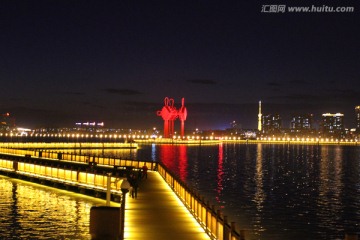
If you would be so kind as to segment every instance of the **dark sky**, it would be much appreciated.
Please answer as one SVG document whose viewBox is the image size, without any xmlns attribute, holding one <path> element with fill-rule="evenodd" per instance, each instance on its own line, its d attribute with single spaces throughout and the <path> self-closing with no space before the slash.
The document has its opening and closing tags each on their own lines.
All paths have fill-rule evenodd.
<svg viewBox="0 0 360 240">
<path fill-rule="evenodd" d="M 88 121 L 104 121 L 107 127 L 138 128 L 162 127 L 162 120 L 155 113 L 162 108 L 165 96 L 173 98 L 178 109 L 184 96 L 188 111 L 187 128 L 214 129 L 228 128 L 231 121 L 236 120 L 245 128 L 257 128 L 257 106 L 260 99 L 263 103 L 263 113 L 281 113 L 284 127 L 288 127 L 291 115 L 299 113 L 313 113 L 318 120 L 324 112 L 344 112 L 348 127 L 354 127 L 354 107 L 360 103 L 360 5 L 358 0 L 348 1 L 344 0 L 234 1 L 171 1 L 152 1 L 118 0 L 114 1 L 62 0 L 30 1 L 0 0 L 0 112 L 10 112 L 16 119 L 17 124 L 26 127 L 55 126 L 73 126 L 75 122 Z M 355 7 L 354 13 L 271 13 L 261 12 L 263 5 L 306 6 Z"/>
</svg>

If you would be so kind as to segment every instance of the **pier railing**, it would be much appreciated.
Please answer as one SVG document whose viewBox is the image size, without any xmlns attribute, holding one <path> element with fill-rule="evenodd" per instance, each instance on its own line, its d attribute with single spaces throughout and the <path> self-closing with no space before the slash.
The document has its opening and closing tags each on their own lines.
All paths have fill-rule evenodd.
<svg viewBox="0 0 360 240">
<path fill-rule="evenodd" d="M 129 167 L 140 168 L 146 165 L 149 170 L 155 169 L 156 162 L 148 162 L 130 159 L 124 159 L 112 157 L 93 156 L 86 154 L 78 154 L 62 152 L 49 150 L 27 150 L 11 148 L 0 148 L 0 152 L 10 154 L 14 154 L 23 156 L 27 155 L 33 157 L 53 159 L 61 160 L 73 162 L 90 163 L 90 162 L 102 165 L 115 166 L 125 166 Z"/>
<path fill-rule="evenodd" d="M 8 160 L 0 159 L 0 168 L 9 172 L 15 172 L 18 174 L 23 175 L 29 177 L 37 178 L 40 180 L 47 180 L 73 186 L 78 186 L 90 189 L 97 190 L 105 192 L 107 189 L 107 185 L 108 177 L 106 174 L 85 172 L 71 169 L 66 169 L 58 167 L 41 165 L 33 163 L 30 163 L 13 160 Z M 119 195 L 120 195 L 121 178 L 118 176 L 110 176 L 111 186 L 111 190 Z"/>
<path fill-rule="evenodd" d="M 1 147 L 0 149 L 0 153 L 3 153 L 17 155 L 23 155 L 21 156 L 28 155 L 36 155 L 36 151 L 34 150 L 27 150 L 11 148 Z"/>
<path fill-rule="evenodd" d="M 227 217 L 221 214 L 220 210 L 216 210 L 214 206 L 211 206 L 209 202 L 205 202 L 205 199 L 200 196 L 193 191 L 182 182 L 174 176 L 161 164 L 159 164 L 158 171 L 160 174 L 178 196 L 194 217 L 200 224 L 204 228 L 207 233 L 212 239 L 223 240 L 245 240 L 246 231 L 244 230 L 238 232 L 235 228 L 235 222 L 227 223 Z"/>
<path fill-rule="evenodd" d="M 9 173 L 14 173 L 41 180 L 45 180 L 59 183 L 70 186 L 78 186 L 86 189 L 95 190 L 102 192 L 106 192 L 107 186 L 108 176 L 106 172 L 98 173 L 95 171 L 91 172 L 83 171 L 61 167 L 61 162 L 66 161 L 80 163 L 94 163 L 107 166 L 141 168 L 145 165 L 152 170 L 155 166 L 155 162 L 148 162 L 133 160 L 104 157 L 73 154 L 71 153 L 55 152 L 47 150 L 27 150 L 11 148 L 0 148 L 0 153 L 7 154 L 14 156 L 9 159 L 0 159 L 0 169 Z M 111 191 L 116 195 L 120 195 L 121 176 L 110 176 L 111 186 Z M 35 163 L 37 159 L 47 159 L 55 162 L 49 166 Z"/>
<path fill-rule="evenodd" d="M 135 143 L 130 143 L 108 142 L 53 142 L 49 143 L 43 142 L 0 142 L 0 147 L 3 148 L 27 149 L 76 149 L 80 148 L 85 149 L 90 149 L 95 148 L 99 149 L 104 148 L 115 148 L 119 149 L 123 148 L 130 149 L 137 148 L 139 144 Z"/>
</svg>

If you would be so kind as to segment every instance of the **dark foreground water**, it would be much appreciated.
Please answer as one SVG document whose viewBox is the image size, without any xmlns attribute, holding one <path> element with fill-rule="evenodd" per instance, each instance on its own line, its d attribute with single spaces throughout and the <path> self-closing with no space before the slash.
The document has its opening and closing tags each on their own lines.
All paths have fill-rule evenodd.
<svg viewBox="0 0 360 240">
<path fill-rule="evenodd" d="M 4 177 L 0 175 L 0 239 L 8 240 L 23 239 L 29 240 L 32 239 L 36 240 L 41 239 L 62 239 L 87 240 L 91 238 L 89 231 L 90 208 L 95 205 L 104 205 L 104 201 L 94 198 L 86 197 L 81 195 L 55 189 L 8 178 Z"/>
</svg>

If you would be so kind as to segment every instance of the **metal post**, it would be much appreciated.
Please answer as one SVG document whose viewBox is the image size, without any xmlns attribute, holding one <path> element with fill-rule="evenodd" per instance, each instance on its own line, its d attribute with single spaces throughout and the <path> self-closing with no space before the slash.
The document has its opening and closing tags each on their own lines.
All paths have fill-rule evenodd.
<svg viewBox="0 0 360 240">
<path fill-rule="evenodd" d="M 119 239 L 122 240 L 124 239 L 124 228 L 125 208 L 126 198 L 126 194 L 129 190 L 130 188 L 130 184 L 126 179 L 124 180 L 123 180 L 121 184 L 122 198 L 122 203 L 120 209 L 119 207 L 120 213 L 120 234 Z"/>
<path fill-rule="evenodd" d="M 106 200 L 106 206 L 110 206 L 111 194 L 111 173 L 107 173 L 107 185 Z"/>
<path fill-rule="evenodd" d="M 122 201 L 120 209 L 119 207 L 120 213 L 120 240 L 123 240 L 124 238 L 124 229 L 125 225 L 124 227 L 125 210 L 126 194 L 128 191 L 128 189 L 121 189 L 123 195 L 122 196 Z"/>
<path fill-rule="evenodd" d="M 231 222 L 231 239 L 234 234 L 235 230 L 235 222 Z M 240 239 L 243 240 L 245 239 Z"/>
<path fill-rule="evenodd" d="M 223 236 L 223 240 L 229 240 L 229 231 L 227 219 L 227 216 L 224 216 L 223 229 L 224 227 Z"/>
</svg>

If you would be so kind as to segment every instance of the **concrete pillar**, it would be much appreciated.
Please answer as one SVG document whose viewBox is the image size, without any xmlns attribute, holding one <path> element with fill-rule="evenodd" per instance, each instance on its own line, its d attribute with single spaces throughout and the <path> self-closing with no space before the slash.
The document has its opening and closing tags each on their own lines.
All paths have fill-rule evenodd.
<svg viewBox="0 0 360 240">
<path fill-rule="evenodd" d="M 355 233 L 346 233 L 345 236 L 345 240 L 358 240 L 358 235 Z"/>
<path fill-rule="evenodd" d="M 248 235 L 248 231 L 246 230 L 240 230 L 240 240 L 245 240 L 250 239 Z"/>
<path fill-rule="evenodd" d="M 120 231 L 120 219 L 119 212 L 120 212 L 118 207 L 92 207 L 90 211 L 90 232 L 92 240 L 111 239 L 118 239 Z"/>
<path fill-rule="evenodd" d="M 108 173 L 107 176 L 107 185 L 106 200 L 106 206 L 110 206 L 111 190 L 111 173 Z"/>
</svg>

